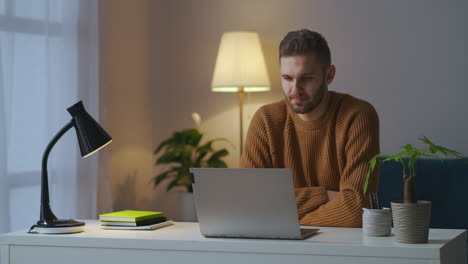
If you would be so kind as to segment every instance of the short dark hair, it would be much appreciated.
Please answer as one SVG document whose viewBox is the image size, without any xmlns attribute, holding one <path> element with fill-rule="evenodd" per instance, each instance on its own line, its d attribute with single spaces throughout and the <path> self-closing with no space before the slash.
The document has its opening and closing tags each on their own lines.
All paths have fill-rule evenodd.
<svg viewBox="0 0 468 264">
<path fill-rule="evenodd" d="M 312 53 L 316 53 L 318 59 L 320 63 L 327 66 L 331 65 L 331 55 L 329 47 L 326 40 L 320 33 L 306 29 L 301 30 L 288 32 L 281 42 L 279 48 L 279 57 L 293 56 L 300 55 L 304 55 Z"/>
</svg>

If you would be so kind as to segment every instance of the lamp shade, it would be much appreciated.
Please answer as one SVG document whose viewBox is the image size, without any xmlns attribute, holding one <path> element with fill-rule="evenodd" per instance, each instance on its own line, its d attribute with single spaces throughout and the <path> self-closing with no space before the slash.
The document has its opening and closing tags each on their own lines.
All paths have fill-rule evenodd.
<svg viewBox="0 0 468 264">
<path fill-rule="evenodd" d="M 237 92 L 242 89 L 245 92 L 257 92 L 270 90 L 270 83 L 267 72 L 264 57 L 262 51 L 259 37 L 257 32 L 239 31 L 233 32 L 225 32 L 222 37 L 219 48 L 212 81 L 212 91 L 217 92 Z"/>
<path fill-rule="evenodd" d="M 111 136 L 91 117 L 85 109 L 81 101 L 68 108 L 67 109 L 72 117 L 72 123 L 75 128 L 81 152 L 83 158 L 87 157 L 91 155 L 95 152 L 109 144 L 112 140 Z"/>
</svg>

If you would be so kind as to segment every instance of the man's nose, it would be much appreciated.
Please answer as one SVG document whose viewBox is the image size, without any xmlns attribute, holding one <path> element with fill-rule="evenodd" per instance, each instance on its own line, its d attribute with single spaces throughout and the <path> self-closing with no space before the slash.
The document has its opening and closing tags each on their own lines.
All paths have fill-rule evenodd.
<svg viewBox="0 0 468 264">
<path fill-rule="evenodd" d="M 293 81 L 292 79 L 291 86 L 291 93 L 294 94 L 300 93 L 302 91 L 300 82 L 298 81 L 300 80 L 295 79 Z"/>
</svg>

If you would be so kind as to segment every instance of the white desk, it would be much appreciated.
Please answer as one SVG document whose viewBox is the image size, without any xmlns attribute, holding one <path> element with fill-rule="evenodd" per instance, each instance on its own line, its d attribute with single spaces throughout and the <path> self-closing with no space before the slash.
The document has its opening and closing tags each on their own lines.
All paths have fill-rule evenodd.
<svg viewBox="0 0 468 264">
<path fill-rule="evenodd" d="M 467 245 L 467 230 L 447 230 L 435 229 L 430 231 L 429 244 L 411 245 L 395 243 L 393 237 L 373 238 L 363 237 L 361 228 L 320 228 L 322 233 L 303 241 L 278 240 L 205 238 L 200 234 L 198 223 L 175 223 L 175 225 L 152 231 L 101 230 L 98 221 L 87 221 L 85 233 L 58 235 L 26 234 L 26 230 L 0 235 L 1 264 L 38 263 L 64 263 L 71 264 L 110 263 L 114 264 L 165 263 L 236 263 L 285 263 L 289 264 L 298 263 L 360 263 L 466 263 Z"/>
</svg>

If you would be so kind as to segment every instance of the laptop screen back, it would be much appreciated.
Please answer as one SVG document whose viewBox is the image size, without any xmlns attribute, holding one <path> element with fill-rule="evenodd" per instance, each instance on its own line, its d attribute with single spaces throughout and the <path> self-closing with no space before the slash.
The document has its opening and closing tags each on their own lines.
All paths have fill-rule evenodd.
<svg viewBox="0 0 468 264">
<path fill-rule="evenodd" d="M 295 238 L 300 237 L 300 232 L 294 191 L 293 180 L 290 169 L 242 169 L 190 168 L 194 181 L 193 185 L 194 197 L 201 233 L 206 236 L 221 237 L 277 238 Z"/>
</svg>

